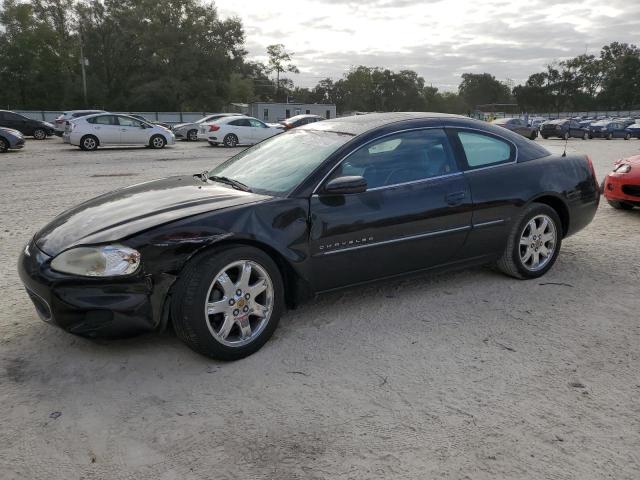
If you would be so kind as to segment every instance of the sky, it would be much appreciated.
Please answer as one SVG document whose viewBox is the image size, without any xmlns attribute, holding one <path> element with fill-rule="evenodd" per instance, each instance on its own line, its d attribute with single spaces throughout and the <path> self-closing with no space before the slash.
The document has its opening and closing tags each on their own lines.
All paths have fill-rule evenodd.
<svg viewBox="0 0 640 480">
<path fill-rule="evenodd" d="M 603 45 L 616 41 L 640 44 L 640 0 L 508 0 L 370 0 L 366 1 L 332 0 L 215 0 L 218 11 L 222 17 L 237 16 L 242 20 L 246 35 L 246 45 L 250 58 L 266 61 L 266 45 L 281 43 L 292 53 L 301 74 L 290 76 L 297 86 L 312 88 L 320 80 L 327 77 L 337 80 L 350 68 L 357 65 L 378 66 L 394 70 L 407 69 L 415 70 L 430 84 L 444 91 L 456 91 L 462 72 L 491 73 L 502 81 L 524 82 L 530 74 L 540 71 L 549 63 L 587 53 L 597 55 Z"/>
</svg>

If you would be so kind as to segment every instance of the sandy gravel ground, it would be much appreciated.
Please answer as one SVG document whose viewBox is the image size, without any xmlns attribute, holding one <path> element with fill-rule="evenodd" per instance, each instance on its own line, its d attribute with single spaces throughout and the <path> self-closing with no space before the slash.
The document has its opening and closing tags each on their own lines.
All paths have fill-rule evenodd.
<svg viewBox="0 0 640 480">
<path fill-rule="evenodd" d="M 110 149 L 86 154 L 52 139 L 43 142 L 29 141 L 25 151 L 0 156 L 0 480 L 64 479 L 455 479 L 640 479 L 640 211 L 617 212 L 603 202 L 593 224 L 565 242 L 557 264 L 544 279 L 522 283 L 484 268 L 359 288 L 322 297 L 285 316 L 273 339 L 258 353 L 238 363 L 215 363 L 192 352 L 171 334 L 145 336 L 112 343 L 97 343 L 74 337 L 39 321 L 14 271 L 19 250 L 36 230 L 61 210 L 110 189 L 157 177 L 210 168 L 232 152 L 184 142 L 159 152 L 142 149 Z M 640 153 L 640 141 L 570 140 L 569 151 L 591 153 L 601 179 L 616 158 Z M 543 141 L 557 150 L 561 140 Z"/>
</svg>

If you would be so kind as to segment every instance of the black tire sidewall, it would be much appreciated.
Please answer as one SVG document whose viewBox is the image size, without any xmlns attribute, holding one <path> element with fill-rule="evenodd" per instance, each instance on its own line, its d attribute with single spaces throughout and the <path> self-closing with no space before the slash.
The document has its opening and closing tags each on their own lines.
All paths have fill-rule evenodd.
<svg viewBox="0 0 640 480">
<path fill-rule="evenodd" d="M 172 299 L 171 312 L 175 330 L 178 336 L 194 350 L 204 355 L 221 360 L 236 360 L 250 355 L 258 350 L 269 340 L 276 328 L 285 308 L 283 280 L 279 268 L 270 256 L 261 250 L 248 246 L 230 246 L 202 253 L 190 261 L 181 274 Z M 274 303 L 269 323 L 257 338 L 250 343 L 241 347 L 231 347 L 221 344 L 211 335 L 204 314 L 204 306 L 208 292 L 215 275 L 228 264 L 239 260 L 250 260 L 259 264 L 269 273 L 274 289 Z"/>
<path fill-rule="evenodd" d="M 97 149 L 99 143 L 97 138 L 95 136 L 91 135 L 87 135 L 83 137 L 82 137 L 80 141 L 80 147 L 82 150 L 89 151 L 93 151 Z M 89 138 L 93 138 L 95 142 L 95 147 L 91 148 L 87 148 L 84 144 L 85 140 Z"/>
<path fill-rule="evenodd" d="M 157 135 L 153 135 L 150 139 L 149 146 L 154 149 L 163 149 L 167 142 L 166 141 L 162 135 L 156 134 Z M 156 147 L 153 142 L 157 138 L 159 138 L 163 141 L 163 145 L 159 147 Z"/>
<path fill-rule="evenodd" d="M 229 148 L 232 148 L 238 145 L 238 141 L 237 137 L 233 134 L 228 134 L 224 137 L 223 141 L 224 145 Z M 227 140 L 233 138 L 235 138 L 236 140 L 234 145 L 230 145 Z"/>
<path fill-rule="evenodd" d="M 563 230 L 562 223 L 556 211 L 552 208 L 544 204 L 535 203 L 530 205 L 526 213 L 520 220 L 516 228 L 512 233 L 515 237 L 511 254 L 512 260 L 522 278 L 529 279 L 541 277 L 545 274 L 552 268 L 556 261 L 560 251 L 562 242 Z M 525 267 L 520 259 L 519 244 L 520 236 L 527 223 L 534 217 L 541 214 L 544 214 L 553 220 L 556 231 L 556 246 L 552 258 L 543 269 L 533 272 Z"/>
<path fill-rule="evenodd" d="M 40 128 L 36 128 L 33 132 L 33 135 L 34 139 L 38 140 L 42 140 L 46 139 L 47 135 L 45 130 Z M 37 132 L 42 132 L 42 137 L 40 138 L 37 137 Z"/>
<path fill-rule="evenodd" d="M 9 147 L 9 142 L 3 138 L 0 138 L 0 153 L 4 153 L 8 151 Z"/>
</svg>

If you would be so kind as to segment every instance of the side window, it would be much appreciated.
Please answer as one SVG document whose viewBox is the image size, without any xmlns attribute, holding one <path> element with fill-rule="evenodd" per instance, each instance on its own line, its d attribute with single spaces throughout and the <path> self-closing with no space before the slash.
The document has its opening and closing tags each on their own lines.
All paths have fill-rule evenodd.
<svg viewBox="0 0 640 480">
<path fill-rule="evenodd" d="M 12 121 L 19 121 L 26 120 L 26 118 L 14 113 L 10 112 L 5 112 L 4 117 L 5 120 Z"/>
<path fill-rule="evenodd" d="M 99 116 L 87 119 L 87 122 L 94 124 L 105 125 L 117 125 L 115 118 L 111 115 L 102 115 L 100 116 Z"/>
<path fill-rule="evenodd" d="M 245 127 L 247 126 L 251 126 L 250 122 L 246 119 L 239 119 L 229 122 L 229 125 L 236 126 L 241 126 Z"/>
<path fill-rule="evenodd" d="M 249 122 L 251 127 L 262 128 L 266 128 L 266 125 L 258 120 L 254 119 L 250 119 L 248 120 Z"/>
<path fill-rule="evenodd" d="M 120 126 L 131 127 L 138 127 L 138 128 L 142 126 L 141 122 L 132 118 L 122 116 L 118 116 L 117 118 Z"/>
<path fill-rule="evenodd" d="M 476 168 L 510 162 L 515 158 L 515 149 L 506 141 L 488 135 L 463 131 L 459 131 L 457 134 L 463 148 L 469 168 Z"/>
<path fill-rule="evenodd" d="M 365 178 L 369 189 L 406 183 L 441 176 L 458 171 L 456 163 L 445 132 L 441 129 L 428 129 L 401 133 L 388 136 L 368 144 L 357 150 L 345 159 L 332 175 L 331 179 L 341 176 L 361 176 Z"/>
</svg>

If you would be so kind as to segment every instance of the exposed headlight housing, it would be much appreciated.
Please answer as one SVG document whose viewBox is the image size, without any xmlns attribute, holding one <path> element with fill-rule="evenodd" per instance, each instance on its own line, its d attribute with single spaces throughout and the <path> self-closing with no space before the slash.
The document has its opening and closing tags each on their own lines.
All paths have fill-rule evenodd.
<svg viewBox="0 0 640 480">
<path fill-rule="evenodd" d="M 137 271 L 140 264 L 140 253 L 134 249 L 121 245 L 104 245 L 102 246 L 73 248 L 61 253 L 52 260 L 51 267 L 58 272 L 90 277 L 109 277 L 129 275 Z"/>
<path fill-rule="evenodd" d="M 616 173 L 629 173 L 631 169 L 631 166 L 628 164 L 621 164 L 612 170 Z"/>
</svg>

